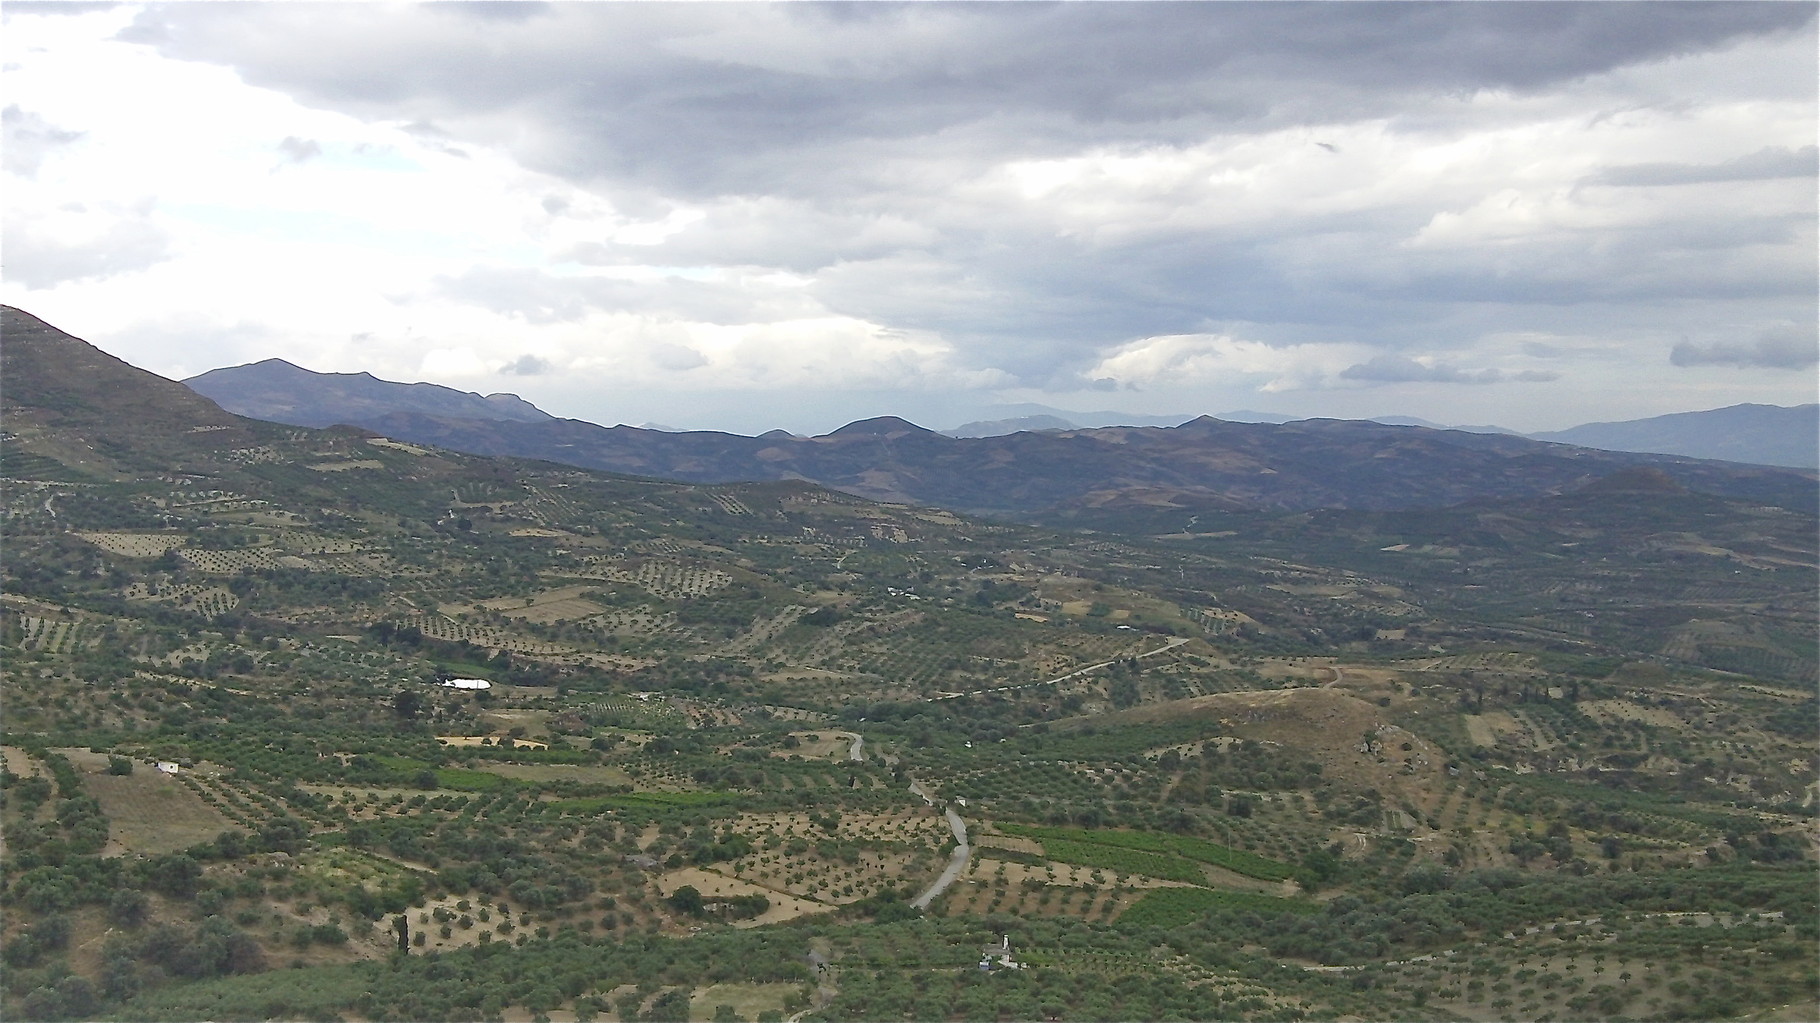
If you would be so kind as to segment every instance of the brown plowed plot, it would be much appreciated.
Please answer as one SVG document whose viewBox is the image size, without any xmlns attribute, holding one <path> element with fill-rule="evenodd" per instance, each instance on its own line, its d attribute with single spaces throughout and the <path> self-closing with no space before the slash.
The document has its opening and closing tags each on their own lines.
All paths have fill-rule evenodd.
<svg viewBox="0 0 1820 1023">
<path fill-rule="evenodd" d="M 1112 919 L 1154 887 L 1180 887 L 1178 883 L 1134 876 L 1122 877 L 1111 871 L 1096 871 L 1092 868 L 1055 864 L 1035 866 L 976 857 L 968 871 L 943 899 L 941 912 L 948 916 L 1005 913 L 1021 918 L 1073 916 L 1088 919 Z"/>
<path fill-rule="evenodd" d="M 1098 727 L 1206 719 L 1209 735 L 1221 734 L 1272 742 L 1303 751 L 1322 765 L 1325 777 L 1343 779 L 1359 788 L 1374 787 L 1387 794 L 1400 793 L 1424 807 L 1437 803 L 1444 786 L 1446 756 L 1426 740 L 1385 720 L 1378 707 L 1343 690 L 1322 688 L 1301 688 L 1284 690 L 1233 692 L 1164 702 L 1091 718 Z"/>
<path fill-rule="evenodd" d="M 576 585 L 545 591 L 530 598 L 528 604 L 524 598 L 498 598 L 481 602 L 479 606 L 496 611 L 506 616 L 536 623 L 547 623 L 585 618 L 603 613 L 607 608 L 582 598 L 582 593 L 596 587 Z"/>
<path fill-rule="evenodd" d="M 27 777 L 42 773 L 39 762 L 21 749 L 9 746 L 0 748 L 0 757 L 2 757 L 5 770 L 21 777 Z"/>
<path fill-rule="evenodd" d="M 1492 711 L 1487 713 L 1463 715 L 1463 719 L 1469 735 L 1476 745 L 1487 747 L 1496 746 L 1506 736 L 1522 740 L 1527 744 L 1527 731 L 1508 711 Z"/>
<path fill-rule="evenodd" d="M 181 850 L 213 838 L 224 831 L 237 829 L 235 823 L 212 807 L 179 781 L 140 762 L 132 775 L 118 776 L 101 773 L 83 773 L 84 788 L 98 800 L 109 824 L 109 840 L 104 855 L 128 853 L 160 854 Z"/>
<path fill-rule="evenodd" d="M 993 834 L 977 834 L 972 837 L 972 843 L 983 855 L 990 849 L 1003 849 L 1008 851 L 1041 855 L 1043 850 L 1040 842 L 1033 839 L 1016 836 Z"/>
<path fill-rule="evenodd" d="M 196 569 L 213 574 L 233 574 L 244 568 L 269 568 L 277 566 L 276 558 L 272 550 L 255 548 L 239 550 L 213 550 L 185 549 L 180 552 L 183 559 Z"/>
<path fill-rule="evenodd" d="M 764 889 L 824 904 L 846 904 L 908 881 L 918 885 L 938 874 L 952 840 L 945 821 L 928 810 L 915 810 L 889 814 L 840 814 L 837 828 L 832 834 L 803 813 L 744 815 L 735 823 L 735 830 L 753 840 L 758 851 L 715 868 Z"/>
<path fill-rule="evenodd" d="M 754 883 L 707 868 L 687 867 L 659 876 L 655 882 L 660 891 L 667 897 L 684 885 L 695 887 L 708 903 L 729 897 L 762 896 L 769 900 L 770 906 L 766 912 L 756 917 L 734 921 L 735 927 L 750 927 L 779 922 L 807 914 L 826 911 L 832 907 L 827 904 L 795 896 L 781 890 Z"/>
<path fill-rule="evenodd" d="M 162 555 L 169 549 L 182 546 L 186 538 L 180 534 L 170 533 L 140 534 L 134 533 L 90 532 L 77 535 L 111 553 L 138 558 L 154 558 Z"/>
<path fill-rule="evenodd" d="M 807 759 L 827 759 L 846 760 L 853 741 L 840 733 L 824 731 L 820 732 L 792 732 L 802 745 L 794 749 L 780 749 L 772 751 L 772 755 L 781 757 L 794 755 Z"/>
<path fill-rule="evenodd" d="M 1643 705 L 1620 699 L 1584 701 L 1576 705 L 1579 710 L 1598 721 L 1636 721 L 1663 727 L 1686 727 L 1686 722 L 1673 712 L 1663 708 Z"/>
</svg>

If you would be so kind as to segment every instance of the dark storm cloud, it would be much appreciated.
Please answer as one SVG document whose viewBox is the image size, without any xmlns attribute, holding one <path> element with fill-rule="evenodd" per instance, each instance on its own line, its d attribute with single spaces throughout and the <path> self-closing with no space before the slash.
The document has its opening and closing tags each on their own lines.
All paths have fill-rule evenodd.
<svg viewBox="0 0 1820 1023">
<path fill-rule="evenodd" d="M 1750 343 L 1718 342 L 1703 345 L 1684 340 L 1672 349 L 1670 359 L 1674 365 L 1683 367 L 1714 366 L 1799 370 L 1811 368 L 1820 363 L 1820 345 L 1814 326 L 1810 325 L 1804 329 L 1786 324 L 1763 332 Z"/>
<path fill-rule="evenodd" d="M 442 147 L 491 146 L 597 194 L 625 219 L 657 221 L 682 208 L 700 217 L 646 246 L 614 242 L 608 231 L 556 255 L 590 265 L 783 269 L 810 277 L 799 298 L 888 329 L 931 331 L 954 345 L 957 365 L 998 369 L 1033 387 L 1075 381 L 1113 346 L 1141 337 L 1209 331 L 1234 322 L 1265 343 L 1349 340 L 1385 350 L 1341 374 L 1356 382 L 1486 383 L 1546 377 L 1416 363 L 1398 352 L 1441 351 L 1542 318 L 1583 335 L 1657 316 L 1664 301 L 1810 301 L 1812 211 L 1779 205 L 1712 215 L 1692 205 L 1586 227 L 1548 209 L 1430 241 L 1423 232 L 1501 189 L 1548 191 L 1499 165 L 1444 198 L 1399 186 L 1401 164 L 1375 157 L 1368 125 L 1380 125 L 1391 149 L 1417 136 L 1462 138 L 1495 117 L 1594 120 L 1617 111 L 1699 105 L 1698 85 L 1677 96 L 1621 81 L 1537 115 L 1510 113 L 1610 72 L 1813 28 L 1811 3 L 1488 3 L 574 4 L 543 5 L 177 5 L 149 8 L 125 35 L 175 57 L 230 65 L 248 82 L 406 131 Z M 1085 177 L 1064 195 L 1024 197 L 994 171 L 1015 162 L 1232 146 L 1305 127 L 1310 137 L 1283 142 L 1320 164 L 1266 215 L 1219 218 L 1209 181 L 1219 169 L 1187 161 L 1180 182 L 1121 206 Z M 777 321 L 802 310 L 729 284 L 679 278 L 635 281 L 481 268 L 439 280 L 443 294 L 535 323 L 573 322 L 599 311 L 648 312 L 715 324 Z M 1563 181 L 1614 187 L 1776 179 L 1813 173 L 1814 147 L 1795 144 L 1702 164 L 1573 162 Z M 1239 206 L 1271 198 L 1269 174 L 1286 161 L 1258 159 L 1259 180 L 1218 199 Z M 1354 206 L 1314 201 L 1359 185 L 1353 174 L 1383 183 L 1380 196 Z M 543 195 L 544 213 L 567 218 L 579 204 Z"/>
<path fill-rule="evenodd" d="M 285 4 L 249 16 L 239 5 L 179 5 L 150 9 L 128 33 L 174 56 L 231 64 L 250 82 L 289 90 L 320 104 L 381 116 L 431 117 L 447 124 L 508 114 L 519 123 L 521 157 L 572 178 L 629 181 L 687 194 L 825 194 L 843 178 L 890 174 L 847 160 L 804 167 L 805 154 L 852 155 L 867 149 L 902 161 L 1013 150 L 1039 156 L 1089 143 L 1187 142 L 1221 130 L 1383 115 L 1409 96 L 1492 89 L 1531 90 L 1646 60 L 1715 47 L 1739 37 L 1804 25 L 1815 12 L 1803 4 L 1163 4 L 665 5 L 567 4 L 480 24 L 461 4 L 402 9 Z"/>
</svg>

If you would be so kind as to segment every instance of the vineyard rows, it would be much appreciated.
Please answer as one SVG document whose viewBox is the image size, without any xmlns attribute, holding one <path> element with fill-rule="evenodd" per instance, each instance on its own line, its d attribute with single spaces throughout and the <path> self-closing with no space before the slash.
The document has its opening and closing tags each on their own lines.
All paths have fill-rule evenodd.
<svg viewBox="0 0 1820 1023">
<path fill-rule="evenodd" d="M 744 516 L 753 514 L 750 508 L 733 495 L 719 492 L 711 492 L 708 496 L 722 509 L 730 514 Z"/>
<path fill-rule="evenodd" d="M 85 631 L 80 623 L 64 619 L 53 620 L 30 616 L 21 616 L 20 621 L 23 631 L 22 644 L 24 648 L 55 654 L 72 653 L 79 648 L 91 645 L 94 641 L 83 635 Z"/>
<path fill-rule="evenodd" d="M 273 550 L 263 548 L 224 550 L 207 550 L 187 548 L 179 548 L 178 555 L 197 570 L 213 574 L 234 574 L 245 568 L 274 568 L 279 566 Z"/>
<path fill-rule="evenodd" d="M 1309 901 L 1252 893 L 1194 887 L 1159 888 L 1146 895 L 1120 917 L 1120 923 L 1138 927 L 1174 927 L 1200 919 L 1211 909 L 1218 908 L 1273 914 L 1284 912 L 1312 913 L 1318 911 L 1318 904 Z"/>
<path fill-rule="evenodd" d="M 124 596 L 130 600 L 141 600 L 172 603 L 210 617 L 226 613 L 239 606 L 239 598 L 225 588 L 213 586 L 206 587 L 194 584 L 162 585 L 148 585 L 142 582 L 135 582 L 125 589 Z"/>
<path fill-rule="evenodd" d="M 755 619 L 748 630 L 726 643 L 720 650 L 721 656 L 733 656 L 750 651 L 781 635 L 811 610 L 801 605 L 791 604 L 785 606 L 777 615 L 768 617 L 761 614 Z"/>
<path fill-rule="evenodd" d="M 1095 831 L 1005 824 L 1000 829 L 1012 834 L 1037 839 L 1043 843 L 1045 854 L 1064 862 L 1084 862 L 1068 856 L 1109 856 L 1103 852 L 1080 848 L 1086 846 L 1114 850 L 1169 860 L 1209 864 L 1259 879 L 1277 881 L 1292 877 L 1296 868 L 1255 854 L 1186 835 L 1110 830 Z M 1184 868 L 1145 859 L 1155 868 L 1177 871 L 1172 874 L 1158 874 L 1144 869 L 1132 869 L 1125 872 L 1199 883 L 1203 877 L 1196 868 L 1190 877 Z M 1091 863 L 1125 870 L 1114 862 Z"/>
<path fill-rule="evenodd" d="M 453 620 L 440 615 L 421 614 L 406 619 L 405 625 L 415 626 L 427 637 L 448 642 L 467 642 L 475 646 L 496 648 L 518 653 L 541 654 L 573 654 L 573 649 L 562 645 L 525 638 L 492 627 Z"/>
<path fill-rule="evenodd" d="M 172 548 L 181 546 L 186 540 L 181 534 L 164 533 L 85 532 L 76 534 L 106 551 L 126 557 L 143 558 L 159 557 Z"/>
</svg>

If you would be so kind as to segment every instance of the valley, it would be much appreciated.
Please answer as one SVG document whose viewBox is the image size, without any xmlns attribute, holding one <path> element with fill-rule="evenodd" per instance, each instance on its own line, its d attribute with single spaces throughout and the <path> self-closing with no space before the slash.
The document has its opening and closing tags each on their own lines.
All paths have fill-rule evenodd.
<svg viewBox="0 0 1820 1023">
<path fill-rule="evenodd" d="M 1802 1019 L 1820 1012 L 1813 969 L 1820 722 L 1813 474 L 1648 456 L 1560 465 L 1513 458 L 1402 503 L 1383 466 L 1348 477 L 1310 466 L 1292 499 L 1198 483 L 1162 494 L 1149 482 L 1018 507 L 895 495 L 894 504 L 798 479 L 693 483 L 450 448 L 440 436 L 245 420 L 10 309 L 4 338 L 3 855 L 7 1006 L 20 1018 L 657 1020 L 1018 1019 Z M 1419 443 L 1385 426 L 1321 451 L 1342 463 Z M 865 446 L 926 441 L 858 430 Z M 951 862 L 954 883 L 920 904 Z"/>
</svg>

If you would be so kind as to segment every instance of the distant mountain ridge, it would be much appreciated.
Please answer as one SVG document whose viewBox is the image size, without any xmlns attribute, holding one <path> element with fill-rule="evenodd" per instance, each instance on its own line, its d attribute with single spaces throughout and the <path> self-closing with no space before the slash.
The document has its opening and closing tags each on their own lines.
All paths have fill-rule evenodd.
<svg viewBox="0 0 1820 1023">
<path fill-rule="evenodd" d="M 1654 465 L 1690 489 L 1797 505 L 1809 503 L 1812 476 L 1665 456 L 1607 452 L 1540 442 L 1516 436 L 1344 420 L 1307 419 L 1278 424 L 1228 422 L 1208 415 L 1176 425 L 1083 427 L 969 437 L 938 433 L 893 415 L 861 420 L 819 437 L 798 437 L 778 430 L 756 437 L 709 431 L 668 432 L 553 418 L 525 403 L 533 414 L 504 415 L 516 406 L 435 385 L 388 384 L 364 374 L 317 374 L 272 360 L 193 377 L 232 411 L 260 408 L 280 421 L 303 426 L 325 421 L 349 423 L 405 440 L 479 454 L 523 456 L 628 474 L 702 483 L 803 479 L 871 499 L 1020 518 L 1083 522 L 1117 517 L 1123 509 L 1180 509 L 1184 519 L 1203 510 L 1442 507 L 1475 500 L 1568 492 L 1623 469 Z M 1029 404 L 1001 408 L 1036 415 L 1116 417 L 1116 413 L 1078 414 Z M 260 385 L 235 394 L 241 380 Z M 277 401 L 275 379 L 289 387 Z"/>
<path fill-rule="evenodd" d="M 1636 420 L 1585 424 L 1565 430 L 1529 435 L 1535 439 L 1620 451 L 1647 452 L 1801 468 L 1820 468 L 1820 403 L 1789 407 L 1746 403 L 1708 411 L 1677 413 Z"/>
<path fill-rule="evenodd" d="M 305 369 L 281 359 L 273 358 L 246 365 L 214 369 L 181 382 L 237 415 L 300 426 L 323 427 L 339 424 L 359 425 L 372 418 L 395 411 L 493 421 L 540 422 L 555 418 L 514 394 L 498 393 L 484 396 L 432 383 L 400 383 L 382 380 L 367 373 L 323 373 Z"/>
<path fill-rule="evenodd" d="M 1033 403 L 1014 403 L 987 407 L 984 411 L 993 414 L 996 418 L 975 420 L 940 432 L 951 437 L 974 438 L 997 436 L 1026 431 L 1062 429 L 1087 429 L 1117 426 L 1177 426 L 1195 417 L 1188 414 L 1156 415 L 1110 411 L 1079 412 Z"/>
<path fill-rule="evenodd" d="M 247 417 L 301 426 L 368 425 L 392 412 L 504 422 L 549 423 L 557 419 L 515 394 L 483 395 L 432 383 L 402 383 L 382 380 L 367 373 L 321 373 L 275 358 L 249 364 L 212 370 L 182 381 L 230 412 Z M 1379 416 L 1363 420 L 1380 424 L 1512 436 L 1606 450 L 1661 454 L 1800 468 L 1820 468 L 1820 405 L 1784 407 L 1744 404 L 1720 409 L 1681 413 L 1631 421 L 1587 424 L 1560 431 L 1526 434 L 1493 425 L 1445 425 L 1410 416 Z M 1156 415 L 1110 411 L 1079 412 L 1033 403 L 989 405 L 984 411 L 1004 414 L 1004 418 L 975 420 L 938 433 L 953 438 L 982 439 L 1036 431 L 1074 431 L 1113 427 L 1175 427 L 1194 418 L 1187 415 Z M 1213 417 L 1227 422 L 1282 424 L 1310 421 L 1308 417 L 1240 410 Z M 675 434 L 698 432 L 649 422 L 642 429 Z"/>
<path fill-rule="evenodd" d="M 716 432 L 666 433 L 564 420 L 540 424 L 484 421 L 395 413 L 364 424 L 391 437 L 481 454 L 532 456 L 594 469 L 694 482 L 804 479 L 867 498 L 1034 520 L 1066 520 L 1128 505 L 1178 508 L 1185 512 L 1262 509 L 1446 507 L 1474 500 L 1568 492 L 1623 469 L 1654 465 L 1687 488 L 1803 508 L 1814 503 L 1812 474 L 1655 455 L 1605 452 L 1501 436 L 1333 420 L 1310 420 L 1281 425 L 1227 423 L 1207 416 L 1173 428 L 1148 427 L 1026 433 L 987 438 L 951 438 L 891 417 L 858 422 L 828 435 L 747 437 Z"/>
</svg>

